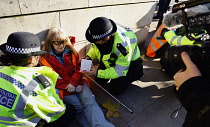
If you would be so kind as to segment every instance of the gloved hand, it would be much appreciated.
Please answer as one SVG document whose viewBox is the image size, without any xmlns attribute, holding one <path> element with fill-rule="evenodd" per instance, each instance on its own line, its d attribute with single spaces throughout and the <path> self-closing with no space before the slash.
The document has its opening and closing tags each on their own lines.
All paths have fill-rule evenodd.
<svg viewBox="0 0 210 127">
<path fill-rule="evenodd" d="M 75 91 L 79 93 L 83 90 L 83 86 L 79 85 L 77 86 Z"/>
<path fill-rule="evenodd" d="M 160 37 L 164 37 L 164 34 L 169 31 L 171 31 L 169 29 L 165 28 L 163 28 L 160 35 L 162 36 Z"/>
<path fill-rule="evenodd" d="M 64 89 L 67 89 L 68 92 L 74 92 L 75 91 L 75 87 L 71 84 L 67 84 L 69 85 Z"/>
</svg>

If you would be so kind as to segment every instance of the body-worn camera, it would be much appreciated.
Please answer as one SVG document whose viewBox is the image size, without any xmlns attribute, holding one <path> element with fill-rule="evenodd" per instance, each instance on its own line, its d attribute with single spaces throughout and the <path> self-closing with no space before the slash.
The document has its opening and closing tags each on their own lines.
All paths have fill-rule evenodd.
<svg viewBox="0 0 210 127">
<path fill-rule="evenodd" d="M 162 67 L 166 72 L 172 76 L 174 76 L 175 73 L 181 69 L 185 69 L 186 67 L 183 61 L 182 62 L 181 53 L 183 52 L 187 52 L 192 60 L 196 65 L 204 76 L 208 78 L 210 78 L 210 39 L 209 35 L 210 27 L 210 12 L 200 13 L 196 14 L 196 13 L 192 14 L 193 16 L 188 17 L 186 16 L 190 14 L 187 14 L 185 9 L 203 4 L 203 5 L 207 5 L 208 10 L 209 8 L 210 2 L 203 0 L 199 1 L 195 1 L 191 0 L 193 1 L 189 1 L 181 3 L 177 5 L 174 5 L 172 9 L 172 13 L 175 13 L 180 10 L 182 11 L 181 13 L 182 17 L 182 21 L 180 21 L 184 26 L 186 30 L 186 35 L 184 36 L 187 36 L 189 40 L 194 40 L 194 44 L 201 44 L 201 46 L 193 45 L 173 46 L 169 46 L 168 48 L 162 57 L 160 61 L 160 63 Z M 202 27 L 208 32 L 199 38 L 195 38 L 191 36 L 191 33 L 189 33 L 189 29 L 195 27 Z"/>
</svg>

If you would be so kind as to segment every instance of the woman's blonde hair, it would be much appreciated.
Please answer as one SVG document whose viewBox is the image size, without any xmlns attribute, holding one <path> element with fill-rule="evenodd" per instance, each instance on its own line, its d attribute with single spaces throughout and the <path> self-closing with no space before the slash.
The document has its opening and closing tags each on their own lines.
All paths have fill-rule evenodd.
<svg viewBox="0 0 210 127">
<path fill-rule="evenodd" d="M 47 34 L 47 36 L 45 42 L 42 47 L 42 50 L 47 51 L 49 53 L 51 51 L 53 46 L 51 45 L 53 45 L 52 41 L 60 41 L 67 40 L 67 42 L 66 47 L 70 49 L 71 51 L 75 56 L 77 58 L 79 57 L 77 52 L 72 45 L 70 41 L 70 37 L 69 39 L 70 36 L 66 35 L 66 34 L 62 29 L 54 27 L 53 27 L 51 28 L 50 28 Z"/>
</svg>

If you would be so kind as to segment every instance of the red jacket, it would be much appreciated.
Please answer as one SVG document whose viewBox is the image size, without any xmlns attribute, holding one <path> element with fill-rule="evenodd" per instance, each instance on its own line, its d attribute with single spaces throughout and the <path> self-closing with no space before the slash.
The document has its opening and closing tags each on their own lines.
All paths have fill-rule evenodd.
<svg viewBox="0 0 210 127">
<path fill-rule="evenodd" d="M 78 71 L 80 71 L 80 63 L 78 59 L 75 62 L 75 57 L 73 56 L 72 58 L 72 54 L 74 54 L 70 52 L 65 54 L 64 55 L 63 60 L 64 64 L 61 64 L 57 58 L 55 56 L 48 54 L 45 58 L 47 61 L 51 66 L 59 75 L 62 78 L 60 79 L 59 77 L 56 83 L 56 88 L 61 89 L 63 90 L 63 94 L 64 96 L 69 95 L 76 94 L 73 92 L 71 93 L 69 92 L 65 89 L 69 83 L 76 87 L 78 85 L 82 85 L 83 83 L 82 76 L 84 75 Z"/>
</svg>

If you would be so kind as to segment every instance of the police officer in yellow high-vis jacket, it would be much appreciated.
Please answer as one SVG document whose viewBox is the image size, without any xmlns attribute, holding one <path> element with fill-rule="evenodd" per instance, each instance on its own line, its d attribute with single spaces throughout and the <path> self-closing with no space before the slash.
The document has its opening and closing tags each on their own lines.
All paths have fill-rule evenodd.
<svg viewBox="0 0 210 127">
<path fill-rule="evenodd" d="M 143 70 L 142 61 L 140 57 L 140 51 L 138 45 L 136 36 L 134 32 L 130 28 L 117 24 L 112 20 L 105 17 L 97 17 L 91 21 L 89 26 L 86 32 L 86 39 L 93 44 L 92 45 L 85 59 L 92 59 L 92 60 L 96 59 L 100 62 L 98 67 L 95 66 L 92 71 L 87 71 L 83 72 L 89 75 L 96 76 L 96 81 L 102 85 L 106 83 L 111 78 L 109 89 L 112 94 L 120 94 L 124 92 L 128 86 L 132 81 L 140 79 L 143 74 Z"/>
<path fill-rule="evenodd" d="M 195 39 L 191 39 L 188 37 L 186 35 L 185 27 L 183 26 L 181 27 L 173 30 L 169 30 L 166 28 L 164 28 L 161 33 L 161 37 L 162 35 L 167 41 L 170 45 L 178 45 L 176 46 L 185 45 L 196 45 L 201 46 L 201 44 L 196 44 L 195 42 L 196 37 L 197 39 L 200 38 L 208 32 L 202 27 L 191 28 L 189 31 L 191 37 Z"/>
<path fill-rule="evenodd" d="M 55 88 L 55 83 L 57 79 L 58 74 L 54 72 L 48 67 L 35 67 L 38 63 L 39 59 L 39 55 L 46 53 L 45 51 L 40 51 L 40 45 L 41 43 L 38 37 L 34 34 L 27 32 L 17 32 L 10 34 L 7 40 L 7 43 L 5 43 L 0 46 L 0 50 L 4 52 L 4 55 L 1 55 L 0 62 L 4 65 L 0 67 L 0 113 L 0 127 L 17 126 L 36 126 L 41 119 L 47 122 L 51 122 L 56 120 L 63 115 L 65 111 L 65 107 L 62 101 L 56 93 Z"/>
</svg>

